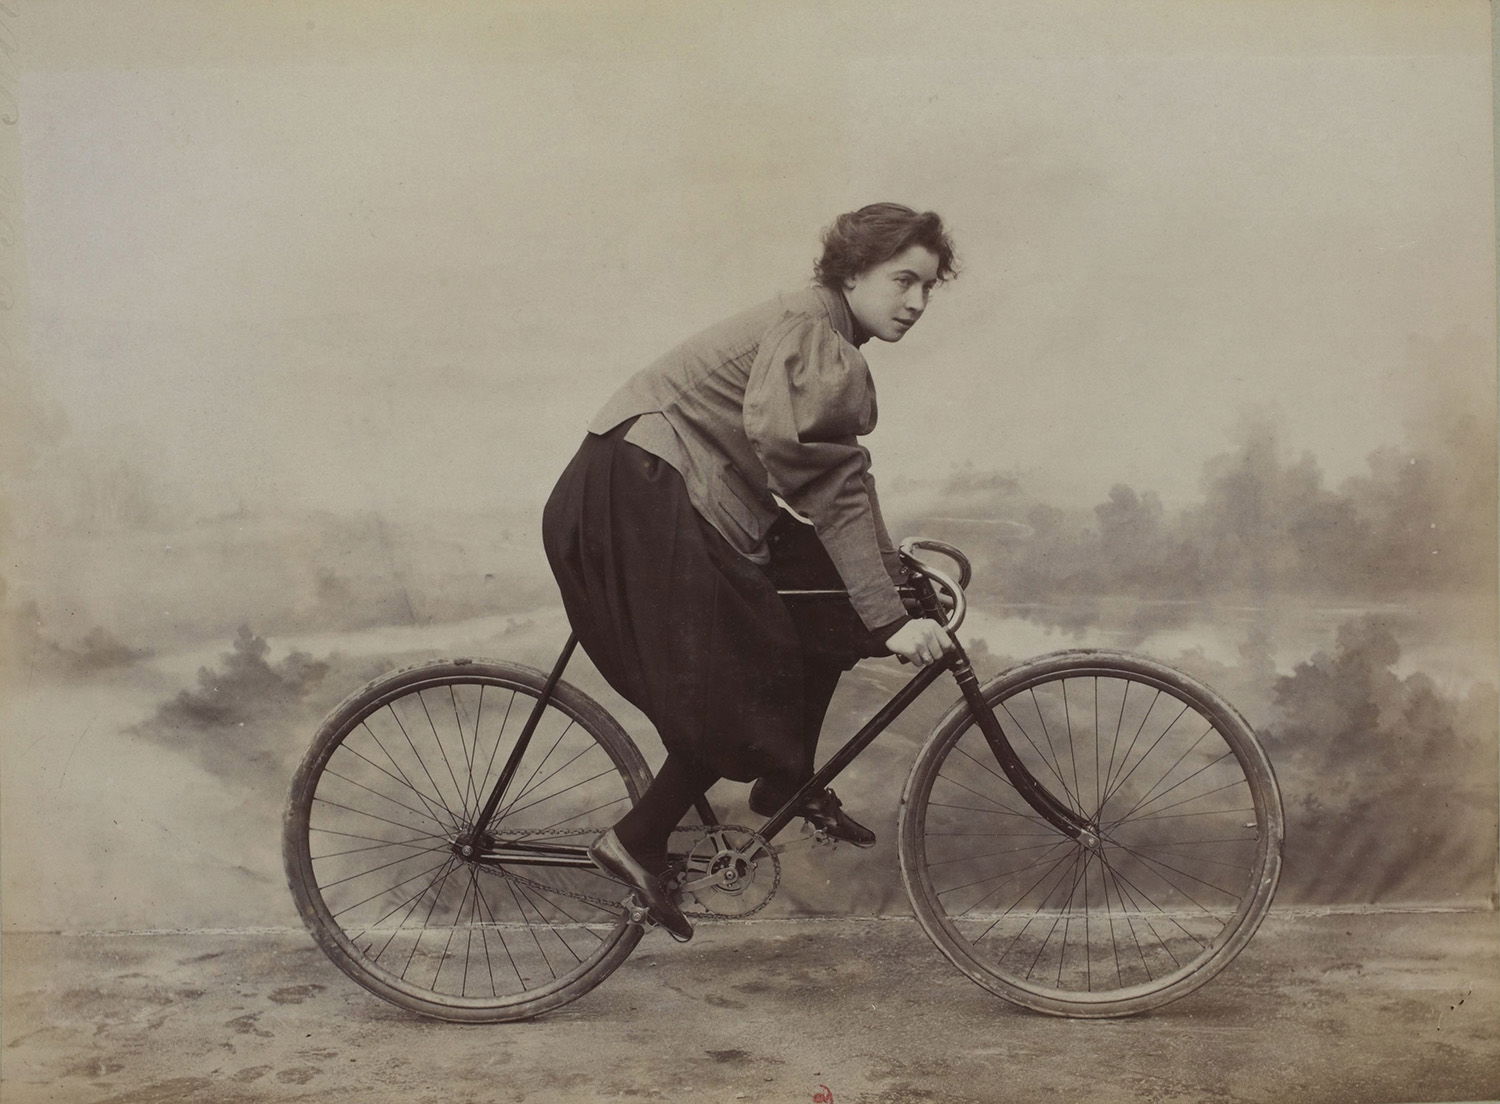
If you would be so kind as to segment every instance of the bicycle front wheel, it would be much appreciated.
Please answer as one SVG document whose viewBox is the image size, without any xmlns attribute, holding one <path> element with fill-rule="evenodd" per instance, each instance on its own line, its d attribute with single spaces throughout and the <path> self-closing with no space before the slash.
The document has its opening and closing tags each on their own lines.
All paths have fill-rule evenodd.
<svg viewBox="0 0 1500 1104">
<path fill-rule="evenodd" d="M 490 1022 L 528 1018 L 571 1001 L 597 984 L 627 957 L 642 935 L 611 902 L 624 896 L 618 885 L 590 866 L 499 864 L 475 858 L 473 853 L 518 842 L 581 846 L 627 811 L 650 781 L 638 749 L 608 713 L 574 687 L 558 683 L 484 838 L 471 839 L 472 824 L 499 777 L 546 683 L 545 674 L 517 664 L 460 660 L 421 665 L 382 677 L 345 701 L 325 720 L 295 778 L 282 838 L 286 871 L 297 908 L 322 949 L 354 981 L 387 1000 L 425 1015 L 461 1022 Z"/>
<path fill-rule="evenodd" d="M 1119 1017 L 1157 1007 L 1196 990 L 1228 964 L 1248 942 L 1269 907 L 1280 872 L 1284 814 L 1272 767 L 1247 722 L 1217 694 L 1182 673 L 1138 657 L 1102 651 L 1068 651 L 1041 657 L 1002 674 L 982 688 L 985 701 L 1028 771 L 1089 826 L 1093 839 L 1072 840 L 1040 816 L 1008 781 L 964 700 L 951 708 L 920 753 L 903 793 L 899 849 L 902 874 L 918 920 L 943 953 L 973 981 L 1008 1000 L 1040 1012 L 1075 1017 Z"/>
</svg>

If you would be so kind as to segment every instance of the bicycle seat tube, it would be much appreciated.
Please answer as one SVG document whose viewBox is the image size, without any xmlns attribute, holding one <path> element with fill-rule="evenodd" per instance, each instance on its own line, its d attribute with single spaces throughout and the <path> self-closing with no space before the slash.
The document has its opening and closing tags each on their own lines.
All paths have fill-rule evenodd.
<svg viewBox="0 0 1500 1104">
<path fill-rule="evenodd" d="M 551 699 L 554 691 L 578 643 L 577 633 L 572 631 L 558 658 L 523 730 L 483 808 L 476 819 L 469 833 L 473 841 L 479 840 L 484 834 L 516 772 L 537 726 Z"/>
</svg>

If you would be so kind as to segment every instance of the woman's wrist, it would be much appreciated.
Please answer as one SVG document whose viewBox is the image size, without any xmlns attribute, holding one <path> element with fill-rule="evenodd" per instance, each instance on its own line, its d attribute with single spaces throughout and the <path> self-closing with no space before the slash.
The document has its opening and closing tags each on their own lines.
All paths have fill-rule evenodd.
<svg viewBox="0 0 1500 1104">
<path fill-rule="evenodd" d="M 871 630 L 871 635 L 883 644 L 887 642 L 893 635 L 911 621 L 910 616 L 904 615 L 895 621 Z"/>
</svg>

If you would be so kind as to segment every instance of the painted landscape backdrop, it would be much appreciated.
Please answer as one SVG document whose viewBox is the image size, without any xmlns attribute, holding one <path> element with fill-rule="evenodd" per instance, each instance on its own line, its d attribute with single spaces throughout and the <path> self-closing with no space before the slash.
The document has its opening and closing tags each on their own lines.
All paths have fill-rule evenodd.
<svg viewBox="0 0 1500 1104">
<path fill-rule="evenodd" d="M 1493 637 L 1494 522 L 1482 499 L 1487 426 L 1474 411 L 1453 410 L 1427 441 L 1376 450 L 1365 474 L 1329 487 L 1313 455 L 1289 453 L 1266 420 L 1246 420 L 1239 441 L 1202 465 L 1200 498 L 1171 510 L 1149 489 L 1118 484 L 1092 509 L 1063 509 L 1030 495 L 1019 477 L 965 466 L 932 483 L 892 480 L 899 532 L 945 538 L 968 550 L 977 566 L 965 636 L 983 677 L 1039 652 L 1091 644 L 1146 653 L 1202 678 L 1236 704 L 1261 734 L 1280 775 L 1288 821 L 1282 904 L 1476 906 L 1495 895 L 1497 707 Z M 11 923 L 29 927 L 246 926 L 290 920 L 275 846 L 289 778 L 320 717 L 361 682 L 397 665 L 444 655 L 487 655 L 548 667 L 567 631 L 537 540 L 538 513 L 409 516 L 243 513 L 186 520 L 151 495 L 149 477 L 124 465 L 80 483 L 70 518 L 31 547 L 49 575 L 9 586 L 4 613 L 23 668 L 9 712 L 8 773 L 38 782 L 8 791 L 6 877 L 28 891 L 7 901 Z M 895 803 L 915 751 L 954 693 L 936 688 L 856 763 L 838 789 L 879 828 L 885 844 L 871 852 L 792 850 L 777 909 L 820 914 L 904 912 L 894 853 Z M 825 730 L 830 750 L 908 676 L 889 660 L 867 662 L 845 679 Z M 661 753 L 651 728 L 580 659 L 569 674 L 622 717 L 653 764 Z M 724 782 L 714 794 L 741 822 L 745 787 Z M 1457 345 L 1427 353 L 1462 357 Z"/>
<path fill-rule="evenodd" d="M 0 870 L 9 929 L 237 928 L 296 923 L 279 865 L 280 818 L 292 772 L 322 715 L 371 676 L 423 658 L 484 654 L 548 666 L 567 633 L 538 539 L 540 505 L 594 412 L 627 375 L 700 327 L 808 280 L 821 229 L 840 211 L 890 198 L 941 212 L 955 235 L 963 271 L 900 344 L 865 347 L 881 398 L 874 467 L 894 531 L 952 539 L 976 561 L 968 639 L 984 676 L 1048 650 L 1097 645 L 1140 652 L 1200 676 L 1248 715 L 1279 770 L 1289 823 L 1282 904 L 1481 907 L 1495 900 L 1497 832 L 1495 202 L 1489 5 L 1078 0 L 780 3 L 422 4 L 313 0 L 208 6 L 177 0 L 57 0 L 0 12 Z M 832 914 L 904 912 L 895 863 L 895 805 L 913 755 L 950 698 L 934 691 L 851 769 L 839 794 L 883 836 L 873 852 L 791 852 L 775 910 Z M 889 660 L 864 664 L 844 681 L 828 724 L 830 747 L 905 677 Z M 655 763 L 654 733 L 580 660 L 569 674 L 619 714 Z M 729 817 L 743 819 L 744 786 L 718 789 Z"/>
</svg>

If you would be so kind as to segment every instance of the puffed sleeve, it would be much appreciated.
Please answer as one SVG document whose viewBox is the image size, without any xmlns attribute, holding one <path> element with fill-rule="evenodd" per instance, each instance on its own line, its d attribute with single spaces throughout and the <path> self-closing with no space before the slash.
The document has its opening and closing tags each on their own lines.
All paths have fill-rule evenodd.
<svg viewBox="0 0 1500 1104">
<path fill-rule="evenodd" d="M 783 319 L 762 341 L 749 374 L 744 403 L 744 425 L 750 441 L 769 476 L 771 489 L 809 518 L 847 588 L 853 606 L 867 628 L 891 631 L 905 621 L 906 613 L 895 584 L 899 566 L 875 498 L 869 453 L 854 438 L 875 428 L 876 408 L 873 384 L 861 353 L 836 333 L 826 319 L 797 315 Z"/>
</svg>

